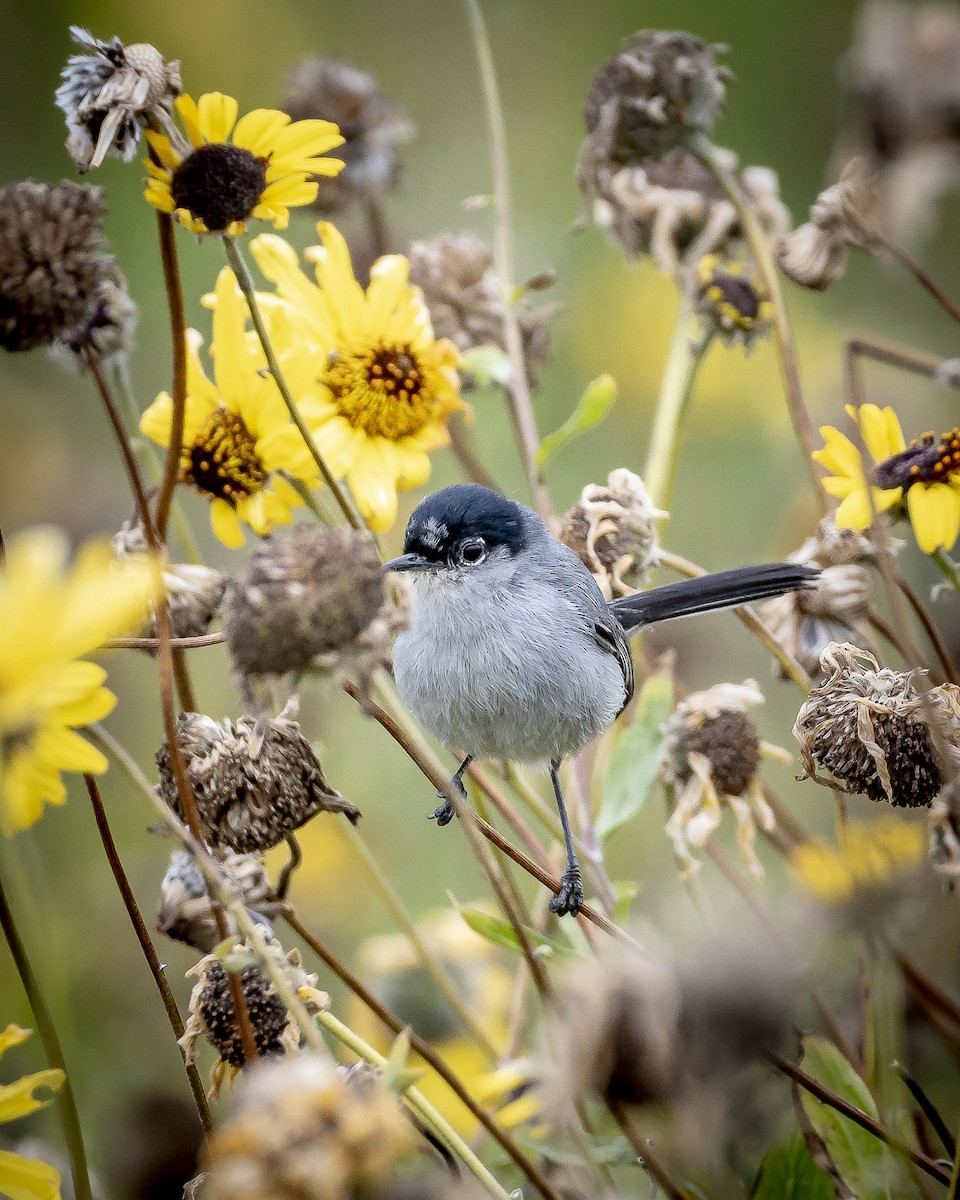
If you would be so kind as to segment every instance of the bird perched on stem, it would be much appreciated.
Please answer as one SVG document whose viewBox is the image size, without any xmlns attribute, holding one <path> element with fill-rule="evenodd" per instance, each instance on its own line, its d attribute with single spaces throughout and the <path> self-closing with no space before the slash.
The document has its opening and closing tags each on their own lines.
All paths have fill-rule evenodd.
<svg viewBox="0 0 960 1200">
<path fill-rule="evenodd" d="M 525 506 L 478 485 L 458 483 L 422 500 L 407 525 L 403 554 L 385 564 L 385 569 L 410 573 L 415 593 L 410 626 L 397 640 L 394 653 L 395 678 L 404 703 L 434 736 L 464 757 L 450 784 L 466 800 L 462 776 L 475 756 L 548 765 L 566 845 L 567 865 L 550 910 L 577 915 L 584 902 L 583 885 L 558 775 L 560 760 L 577 755 L 611 725 L 634 694 L 634 671 L 628 635 L 654 622 L 741 605 L 810 585 L 818 570 L 793 563 L 750 566 L 685 580 L 607 602 L 591 574 L 572 550 L 553 537 L 540 517 Z M 455 815 L 448 798 L 432 814 L 441 826 Z"/>
</svg>

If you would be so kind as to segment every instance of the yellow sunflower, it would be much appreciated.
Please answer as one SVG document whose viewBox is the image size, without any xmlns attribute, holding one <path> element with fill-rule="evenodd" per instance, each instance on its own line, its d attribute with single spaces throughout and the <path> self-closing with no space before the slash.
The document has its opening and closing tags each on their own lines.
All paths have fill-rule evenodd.
<svg viewBox="0 0 960 1200">
<path fill-rule="evenodd" d="M 792 870 L 799 883 L 813 897 L 825 903 L 842 903 L 869 889 L 883 888 L 902 881 L 922 868 L 927 848 L 927 833 L 925 827 L 890 815 L 873 822 L 853 822 L 848 826 L 842 844 L 835 846 L 820 838 L 813 839 L 795 850 L 791 859 Z"/>
<path fill-rule="evenodd" d="M 168 136 L 149 130 L 145 134 L 158 162 L 149 160 L 145 198 L 160 211 L 174 214 L 183 226 L 196 234 L 215 233 L 240 234 L 251 217 L 272 221 L 274 228 L 285 229 L 289 218 L 288 208 L 310 204 L 316 197 L 318 185 L 310 176 L 334 176 L 345 166 L 341 160 L 327 156 L 327 152 L 345 142 L 336 124 L 318 119 L 295 121 L 280 110 L 256 109 L 238 119 L 238 102 L 230 96 L 215 92 L 202 95 L 197 102 L 183 94 L 175 102 L 189 140 L 177 146 Z"/>
<path fill-rule="evenodd" d="M 265 535 L 278 525 L 291 522 L 291 509 L 304 501 L 280 471 L 312 487 L 317 485 L 315 464 L 301 435 L 293 424 L 275 382 L 266 370 L 261 348 L 245 329 L 248 311 L 231 270 L 224 268 L 218 276 L 214 298 L 213 340 L 210 352 L 214 360 L 215 383 L 206 376 L 198 354 L 203 341 L 198 331 L 188 329 L 187 394 L 180 478 L 211 499 L 211 523 L 216 536 L 228 547 L 244 545 L 243 521 L 258 534 Z M 169 445 L 173 403 L 169 393 L 161 393 L 141 417 L 141 431 L 162 446 Z M 295 393 L 308 382 L 297 371 L 298 362 L 284 363 L 285 376 Z"/>
<path fill-rule="evenodd" d="M 0 1195 L 15 1200 L 60 1200 L 60 1172 L 50 1164 L 0 1149 Z M 10 1084 L 0 1086 L 0 1124 L 26 1116 L 49 1104 L 50 1100 L 38 1099 L 34 1094 L 39 1088 L 54 1092 L 62 1086 L 65 1077 L 61 1069 L 49 1068 L 23 1077 Z M 10 1024 L 0 1035 L 0 1057 L 7 1050 L 25 1041 L 32 1031 Z"/>
<path fill-rule="evenodd" d="M 812 457 L 833 473 L 822 481 L 826 492 L 842 499 L 834 518 L 839 528 L 867 529 L 875 513 L 885 512 L 904 501 L 919 548 L 930 555 L 940 548 L 951 549 L 960 533 L 960 430 L 954 429 L 938 437 L 928 433 L 907 445 L 894 409 L 865 404 L 858 411 L 849 405 L 845 411 L 857 422 L 864 443 L 874 462 L 868 481 L 860 451 L 848 437 L 831 425 L 819 429 L 826 445 Z"/>
<path fill-rule="evenodd" d="M 334 475 L 346 477 L 363 515 L 374 530 L 387 530 L 397 518 L 398 490 L 420 486 L 431 474 L 429 452 L 448 444 L 447 420 L 453 412 L 466 407 L 459 395 L 458 352 L 452 341 L 436 338 L 420 290 L 408 283 L 408 261 L 401 255 L 382 256 L 372 268 L 370 285 L 365 291 L 355 278 L 346 242 L 330 223 L 317 225 L 323 245 L 306 250 L 306 257 L 315 263 L 316 284 L 305 274 L 292 247 L 275 235 L 260 235 L 250 244 L 256 260 L 288 310 L 289 334 L 285 358 L 303 377 L 312 373 L 319 387 L 303 399 L 301 410 Z"/>
<path fill-rule="evenodd" d="M 116 698 L 103 684 L 107 673 L 95 663 L 75 660 L 100 646 L 108 638 L 128 633 L 142 620 L 158 587 L 158 570 L 146 559 L 118 564 L 107 544 L 90 544 L 79 553 L 71 571 L 65 574 L 66 540 L 54 530 L 39 530 L 12 543 L 0 575 L 0 833 L 7 837 L 32 825 L 41 815 L 45 803 L 62 804 L 67 797 L 61 771 L 101 773 L 108 767 L 105 757 L 78 734 L 75 728 L 101 719 L 114 708 Z"/>
</svg>

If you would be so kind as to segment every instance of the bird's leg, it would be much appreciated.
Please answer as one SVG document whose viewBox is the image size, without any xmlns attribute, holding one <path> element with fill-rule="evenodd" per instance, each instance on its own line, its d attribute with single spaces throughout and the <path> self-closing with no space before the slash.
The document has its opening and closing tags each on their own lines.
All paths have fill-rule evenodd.
<svg viewBox="0 0 960 1200">
<path fill-rule="evenodd" d="M 569 822 L 558 775 L 559 759 L 551 763 L 550 773 L 564 837 L 567 857 L 567 865 L 561 878 L 560 892 L 550 901 L 549 907 L 551 912 L 561 915 L 568 913 L 576 917 L 584 904 L 584 896 L 581 871 L 575 854 Z"/>
<path fill-rule="evenodd" d="M 456 814 L 450 799 L 445 794 L 445 790 L 437 791 L 437 795 L 443 802 L 429 817 L 437 821 L 438 826 L 444 826 L 450 822 Z M 467 755 L 451 779 L 447 786 L 458 794 L 462 800 L 467 801 L 467 792 L 462 780 L 462 776 L 473 760 L 474 755 Z"/>
</svg>

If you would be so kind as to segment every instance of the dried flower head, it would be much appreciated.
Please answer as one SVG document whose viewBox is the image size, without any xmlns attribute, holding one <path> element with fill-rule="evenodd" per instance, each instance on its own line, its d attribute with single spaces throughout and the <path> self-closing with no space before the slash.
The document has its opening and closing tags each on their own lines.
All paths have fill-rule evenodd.
<svg viewBox="0 0 960 1200">
<path fill-rule="evenodd" d="M 303 524 L 295 526 L 287 536 L 274 535 L 260 542 L 245 567 L 230 586 L 225 613 L 225 634 L 235 668 L 241 677 L 264 674 L 277 675 L 304 669 L 320 654 L 344 649 L 375 619 L 384 602 L 383 572 L 376 546 L 369 533 Z"/>
<path fill-rule="evenodd" d="M 747 710 L 765 700 L 754 682 L 750 680 L 741 685 L 722 683 L 682 700 L 666 724 L 662 768 L 663 780 L 675 790 L 675 806 L 666 828 L 679 865 L 681 879 L 688 879 L 701 867 L 689 848 L 702 846 L 720 824 L 722 802 L 734 813 L 740 850 L 752 875 L 762 878 L 763 870 L 754 849 L 757 822 L 765 831 L 774 828 L 774 815 L 765 800 L 757 774 L 762 752 L 775 757 L 786 758 L 785 752 L 762 743 Z"/>
<path fill-rule="evenodd" d="M 421 289 L 437 337 L 448 338 L 462 352 L 483 346 L 496 346 L 506 351 L 503 326 L 504 293 L 493 265 L 493 254 L 482 240 L 470 234 L 444 235 L 411 243 L 409 250 L 409 282 Z M 559 305 L 545 305 L 534 309 L 522 306 L 517 311 L 528 381 L 533 388 L 538 387 L 540 370 L 549 357 L 549 327 L 559 311 Z"/>
<path fill-rule="evenodd" d="M 960 823 L 957 818 L 958 808 L 957 804 L 958 792 L 956 779 L 946 784 L 933 802 L 929 811 L 929 838 L 930 860 L 934 872 L 945 880 L 951 889 L 955 889 L 960 878 Z"/>
<path fill-rule="evenodd" d="M 290 1058 L 259 1062 L 246 1073 L 237 1092 L 234 1110 L 210 1141 L 205 1200 L 338 1200 L 383 1196 L 382 1188 L 392 1184 L 397 1166 L 413 1145 L 413 1130 L 402 1114 L 397 1099 L 382 1088 L 357 1089 L 331 1060 L 309 1052 Z"/>
<path fill-rule="evenodd" d="M 235 1014 L 228 976 L 228 970 L 239 979 L 257 1050 L 259 1056 L 285 1056 L 299 1051 L 300 1036 L 296 1024 L 270 980 L 244 943 L 234 946 L 226 964 L 216 955 L 210 953 L 186 973 L 198 978 L 190 997 L 189 1016 L 180 1044 L 187 1064 L 195 1062 L 197 1041 L 202 1037 L 208 1040 L 220 1056 L 213 1072 L 213 1095 L 217 1095 L 228 1070 L 235 1074 L 246 1062 L 241 1035 Z M 293 949 L 285 955 L 280 944 L 275 939 L 267 943 L 267 952 L 276 969 L 282 973 L 293 990 L 310 1011 L 317 1012 L 329 1007 L 329 997 L 316 989 L 317 975 L 304 972 L 299 952 Z"/>
<path fill-rule="evenodd" d="M 276 845 L 319 812 L 343 813 L 354 825 L 360 818 L 360 812 L 326 783 L 319 760 L 294 719 L 283 714 L 276 719 L 244 717 L 219 723 L 201 713 L 181 713 L 177 722 L 177 737 L 199 812 L 206 841 L 215 849 L 228 849 L 241 853 L 264 851 Z M 166 741 L 156 753 L 161 797 L 176 811 L 180 812 L 178 793 Z"/>
<path fill-rule="evenodd" d="M 703 256 L 698 265 L 694 302 L 696 310 L 708 327 L 728 345 L 740 344 L 748 354 L 758 339 L 769 332 L 773 310 L 768 294 L 754 273 L 743 263 L 738 261 L 723 262 L 717 254 Z"/>
<path fill-rule="evenodd" d="M 106 43 L 78 26 L 70 26 L 71 38 L 88 53 L 71 56 L 61 75 L 63 82 L 55 92 L 55 101 L 65 114 L 68 130 L 66 149 L 81 173 L 100 165 L 109 154 L 129 162 L 137 151 L 142 125 L 168 125 L 174 100 L 182 90 L 179 62 L 167 62 L 152 45 L 141 43 L 125 46 L 116 36 Z"/>
<path fill-rule="evenodd" d="M 884 892 L 892 891 L 921 868 L 926 853 L 927 834 L 922 824 L 908 822 L 890 813 L 873 822 L 851 822 L 846 828 L 842 844 L 835 846 L 820 838 L 813 839 L 798 847 L 792 854 L 791 867 L 800 885 L 816 899 L 828 904 L 845 904 L 857 899 L 872 906 Z"/>
<path fill-rule="evenodd" d="M 709 937 L 680 955 L 616 948 L 569 974 L 549 1043 L 556 1060 L 546 1070 L 554 1085 L 555 1105 L 561 1111 L 593 1094 L 624 1105 L 661 1105 L 672 1118 L 682 1118 L 691 1103 L 701 1123 L 715 1123 L 715 1111 L 706 1122 L 705 1100 L 717 1098 L 719 1108 L 731 1102 L 741 1069 L 781 1044 L 789 1030 L 792 1002 L 797 989 L 800 955 L 787 967 L 781 958 L 764 954 L 722 921 Z"/>
<path fill-rule="evenodd" d="M 579 502 L 566 513 L 561 522 L 560 539 L 574 551 L 591 572 L 608 600 L 628 594 L 643 586 L 648 571 L 657 565 L 659 548 L 656 522 L 669 514 L 654 506 L 641 478 L 626 468 L 617 468 L 609 474 L 606 486 L 589 484 L 584 487 Z"/>
<path fill-rule="evenodd" d="M 326 215 L 338 213 L 353 206 L 364 206 L 400 184 L 402 173 L 395 148 L 410 140 L 415 132 L 413 123 L 403 109 L 383 94 L 371 74 L 336 57 L 321 56 L 304 60 L 288 73 L 289 93 L 281 108 L 294 120 L 323 119 L 337 124 L 345 141 L 337 153 L 345 166 L 337 177 L 318 177 L 319 188 L 313 207 Z"/>
<path fill-rule="evenodd" d="M 161 884 L 156 923 L 157 930 L 174 940 L 181 941 L 208 954 L 221 940 L 214 915 L 206 881 L 193 856 L 183 850 L 174 850 Z M 251 916 L 265 925 L 268 936 L 272 933 L 269 921 L 280 909 L 261 857 L 251 854 L 236 854 L 228 852 L 221 857 L 219 865 L 234 893 L 241 898 Z M 237 936 L 239 932 L 227 913 L 230 935 Z"/>
<path fill-rule="evenodd" d="M 630 260 L 645 254 L 651 255 L 663 273 L 674 274 L 693 269 L 702 257 L 713 252 L 727 257 L 736 253 L 743 238 L 738 214 L 711 172 L 686 150 L 675 150 L 660 160 L 630 167 L 582 155 L 577 171 L 583 201 L 580 225 L 591 215 L 597 224 L 611 230 Z M 740 168 L 734 152 L 718 149 L 717 153 L 729 173 L 734 174 L 746 199 L 761 226 L 771 239 L 783 236 L 790 228 L 790 216 L 780 198 L 778 177 L 771 169 L 754 166 Z"/>
<path fill-rule="evenodd" d="M 795 283 L 814 290 L 823 290 L 843 275 L 846 268 L 846 251 L 849 246 L 868 249 L 876 243 L 875 229 L 871 222 L 875 203 L 875 194 L 861 162 L 856 160 L 846 165 L 839 181 L 820 194 L 811 209 L 809 221 L 781 238 L 777 250 L 777 261 L 780 268 Z"/>
<path fill-rule="evenodd" d="M 943 770 L 930 729 L 930 721 L 936 721 L 942 735 L 954 739 L 958 723 L 956 714 L 958 689 L 944 686 L 922 690 L 915 685 L 920 672 L 902 672 L 880 667 L 875 657 L 851 644 L 831 643 L 821 657 L 821 666 L 828 677 L 808 694 L 798 713 L 793 732 L 799 746 L 805 776 L 825 783 L 817 774 L 817 766 L 828 771 L 843 790 L 902 807 L 929 807 L 944 782 Z"/>
<path fill-rule="evenodd" d="M 125 358 L 131 351 L 139 314 L 138 308 L 126 289 L 126 282 L 120 271 L 115 271 L 112 278 L 103 279 L 84 320 L 51 346 L 51 356 L 60 363 L 83 371 L 87 368 L 86 351 L 92 351 L 104 367 L 108 367 Z"/>
<path fill-rule="evenodd" d="M 840 77 L 851 99 L 845 106 L 848 119 L 839 137 L 834 160 L 844 162 L 854 154 L 864 155 L 878 182 L 878 223 L 898 242 L 910 244 L 928 232 L 935 222 L 935 206 L 946 191 L 955 189 L 960 178 L 960 138 L 956 119 L 960 106 L 960 15 L 955 5 L 941 2 L 910 4 L 889 0 L 870 0 L 858 9 L 851 48 L 842 60 Z"/>
<path fill-rule="evenodd" d="M 224 574 L 201 563 L 165 564 L 161 575 L 163 591 L 169 611 L 171 636 L 179 638 L 199 636 L 207 632 L 209 626 L 218 613 L 227 587 L 228 579 Z M 146 555 L 148 548 L 146 538 L 138 517 L 134 516 L 125 523 L 114 537 L 113 544 L 119 560 L 139 559 Z M 144 636 L 158 637 L 155 609 L 143 631 Z"/>
<path fill-rule="evenodd" d="M 849 642 L 873 653 L 874 641 L 869 621 L 871 588 L 869 575 L 863 564 L 874 557 L 872 542 L 856 530 L 839 528 L 831 515 L 822 519 L 815 534 L 788 560 L 820 568 L 820 573 L 807 589 L 765 601 L 760 610 L 761 618 L 771 633 L 793 656 L 811 677 L 819 673 L 821 655 L 830 642 Z M 777 662 L 775 669 L 781 678 L 788 678 L 782 666 Z"/>
<path fill-rule="evenodd" d="M 701 39 L 684 32 L 644 30 L 627 39 L 620 52 L 602 63 L 595 73 L 585 101 L 584 116 L 588 136 L 584 151 L 594 154 L 599 150 L 612 161 L 628 165 L 659 157 L 677 147 L 690 132 L 709 133 L 720 112 L 725 98 L 725 85 L 732 77 L 728 68 L 716 65 L 716 56 L 724 47 L 704 43 Z"/>
<path fill-rule="evenodd" d="M 102 189 L 64 181 L 56 185 L 26 181 L 7 185 L 0 190 L 0 346 L 9 351 L 21 351 L 55 343 L 88 320 L 106 282 L 115 272 L 114 258 L 103 252 L 101 221 L 105 212 Z"/>
</svg>

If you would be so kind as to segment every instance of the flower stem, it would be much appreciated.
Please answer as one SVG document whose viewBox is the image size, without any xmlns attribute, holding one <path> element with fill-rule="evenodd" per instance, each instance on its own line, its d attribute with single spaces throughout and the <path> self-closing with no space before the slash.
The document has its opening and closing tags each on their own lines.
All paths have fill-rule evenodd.
<svg viewBox="0 0 960 1200">
<path fill-rule="evenodd" d="M 955 591 L 960 592 L 960 566 L 951 559 L 943 547 L 939 547 L 931 556 L 934 562 L 951 585 Z"/>
<path fill-rule="evenodd" d="M 644 472 L 644 480 L 654 506 L 669 510 L 677 465 L 681 428 L 689 403 L 698 371 L 713 340 L 713 333 L 691 312 L 685 297 L 678 317 L 658 399 L 656 415 Z"/>
<path fill-rule="evenodd" d="M 67 1145 L 76 1200 L 93 1200 L 83 1136 L 71 1080 L 53 1018 L 31 964 L 0 879 L 0 925 L 28 1000 L 49 1065 L 63 1071 L 64 1081 L 57 1094 L 57 1101 Z"/>
<path fill-rule="evenodd" d="M 157 955 L 117 849 L 98 787 L 93 776 L 83 775 L 86 785 L 104 850 L 135 933 L 160 995 L 175 1037 L 178 1041 L 186 1031 L 164 968 Z M 209 1137 L 213 1130 L 212 1118 L 200 1075 L 195 1064 L 184 1064 L 196 1108 L 205 1135 Z"/>
<path fill-rule="evenodd" d="M 335 478 L 320 451 L 299 409 L 282 372 L 274 351 L 258 304 L 254 283 L 247 264 L 235 239 L 225 235 L 222 239 L 227 259 L 250 310 L 252 321 L 265 355 L 269 369 L 293 421 L 304 440 L 325 483 L 335 498 L 345 518 L 354 529 L 361 530 L 366 527 L 348 491 L 340 481 Z"/>
<path fill-rule="evenodd" d="M 488 1112 L 478 1104 L 460 1080 L 443 1061 L 430 1044 L 410 1029 L 409 1034 L 412 1048 L 427 1062 L 509 1156 L 521 1171 L 534 1181 L 537 1175 L 536 1170 L 510 1136 Z M 310 948 L 341 980 L 394 1034 L 398 1035 L 409 1027 L 379 1001 L 319 939 L 309 931 L 289 908 L 283 915 L 287 923 Z"/>
<path fill-rule="evenodd" d="M 511 1200 L 508 1194 L 472 1151 L 435 1108 L 426 1099 L 416 1087 L 409 1087 L 403 1094 L 406 1101 L 437 1136 L 446 1143 L 490 1194 L 501 1200 Z M 387 1065 L 387 1059 L 366 1043 L 346 1025 L 327 1011 L 316 1014 L 319 1024 L 362 1059 L 381 1069 Z M 545 1185 L 547 1190 L 541 1190 L 541 1194 L 548 1197 L 556 1197 L 554 1191 Z"/>
<path fill-rule="evenodd" d="M 692 133 L 687 139 L 687 147 L 713 175 L 736 210 L 741 226 L 755 258 L 757 266 L 772 303 L 774 336 L 780 360 L 788 407 L 795 433 L 821 509 L 825 513 L 829 507 L 829 499 L 822 487 L 820 469 L 811 456 L 816 448 L 814 428 L 804 400 L 795 345 L 769 241 L 743 194 L 737 180 L 720 160 L 712 143 L 701 133 Z"/>
<path fill-rule="evenodd" d="M 347 823 L 344 830 L 347 845 L 410 942 L 417 957 L 440 991 L 466 1028 L 492 1061 L 497 1060 L 498 1052 L 475 1016 L 458 995 L 452 981 L 441 964 L 435 960 L 416 925 L 399 896 L 381 870 L 361 834 Z"/>
<path fill-rule="evenodd" d="M 172 358 L 172 381 L 171 388 L 172 406 L 170 435 L 155 513 L 155 528 L 161 540 L 165 539 L 169 512 L 179 474 L 185 422 L 186 396 L 186 332 L 184 302 L 176 248 L 174 225 L 172 215 L 157 212 L 157 218 L 163 270 L 171 328 Z"/>
<path fill-rule="evenodd" d="M 519 450 L 535 506 L 548 525 L 556 523 L 556 517 L 537 460 L 540 441 L 530 395 L 520 332 L 513 303 L 513 277 L 509 172 L 505 123 L 490 43 L 479 0 L 465 0 L 480 76 L 490 141 L 494 194 L 494 259 L 503 299 L 503 325 L 504 343 L 511 365 L 511 379 L 507 392 Z"/>
</svg>

